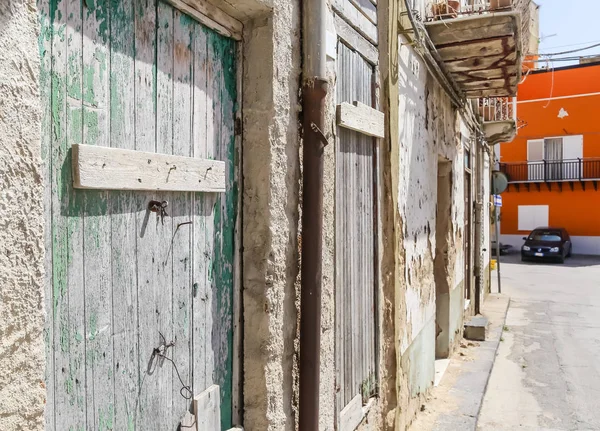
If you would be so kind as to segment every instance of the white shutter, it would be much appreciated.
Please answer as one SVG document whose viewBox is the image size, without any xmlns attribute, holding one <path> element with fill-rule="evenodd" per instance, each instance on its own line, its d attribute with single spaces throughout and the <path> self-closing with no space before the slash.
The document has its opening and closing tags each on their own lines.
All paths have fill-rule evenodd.
<svg viewBox="0 0 600 431">
<path fill-rule="evenodd" d="M 571 160 L 581 158 L 583 157 L 583 135 L 576 135 L 572 136 L 563 136 L 563 160 Z"/>
<path fill-rule="evenodd" d="M 544 139 L 537 139 L 535 140 L 528 140 L 527 143 L 528 176 L 528 181 L 536 181 L 543 180 L 544 176 L 544 169 L 543 165 L 544 155 Z"/>
<path fill-rule="evenodd" d="M 579 172 L 582 167 L 577 159 L 583 158 L 583 135 L 575 135 L 573 136 L 567 136 L 563 137 L 563 179 L 576 180 L 581 176 L 583 176 L 583 172 Z"/>
<path fill-rule="evenodd" d="M 518 231 L 530 231 L 538 227 L 548 226 L 549 222 L 549 205 L 518 205 Z"/>
<path fill-rule="evenodd" d="M 536 162 L 543 161 L 544 157 L 544 139 L 538 139 L 534 140 L 527 140 L 527 156 L 529 162 Z"/>
</svg>

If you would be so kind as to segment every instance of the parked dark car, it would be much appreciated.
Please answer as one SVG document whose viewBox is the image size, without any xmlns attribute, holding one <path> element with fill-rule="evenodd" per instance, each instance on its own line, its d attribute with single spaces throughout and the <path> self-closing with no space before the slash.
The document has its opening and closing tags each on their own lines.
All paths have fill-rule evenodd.
<svg viewBox="0 0 600 431">
<path fill-rule="evenodd" d="M 570 237 L 565 228 L 539 227 L 532 231 L 528 237 L 523 237 L 525 242 L 521 249 L 521 256 L 523 261 L 538 259 L 555 259 L 564 264 L 565 257 L 571 257 L 572 245 Z"/>
</svg>

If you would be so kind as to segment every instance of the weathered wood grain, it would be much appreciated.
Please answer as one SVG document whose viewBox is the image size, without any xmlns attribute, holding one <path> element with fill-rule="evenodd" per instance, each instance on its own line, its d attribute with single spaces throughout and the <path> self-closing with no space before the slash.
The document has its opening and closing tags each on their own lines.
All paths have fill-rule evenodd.
<svg viewBox="0 0 600 431">
<path fill-rule="evenodd" d="M 366 135 L 381 138 L 385 137 L 385 116 L 383 112 L 374 109 L 359 102 L 349 103 L 345 102 L 337 105 L 337 120 L 338 126 L 359 132 Z"/>
<path fill-rule="evenodd" d="M 342 18 L 335 14 L 334 15 L 334 25 L 339 38 L 357 51 L 367 60 L 374 65 L 378 64 L 378 51 L 375 46 L 355 30 Z"/>
<path fill-rule="evenodd" d="M 338 142 L 336 146 L 336 241 L 336 317 L 336 358 L 337 380 L 340 386 L 336 404 L 338 415 L 361 391 L 361 385 L 373 376 L 376 370 L 375 350 L 376 322 L 374 314 L 375 286 L 375 228 L 374 220 L 375 186 L 373 174 L 374 154 L 374 138 L 340 126 L 338 128 Z M 336 101 L 342 105 L 354 99 L 360 107 L 367 107 L 373 103 L 372 66 L 358 54 L 340 43 L 338 47 L 338 64 L 336 94 Z"/>
<path fill-rule="evenodd" d="M 49 275 L 47 347 L 51 392 L 48 401 L 47 429 L 175 429 L 190 404 L 180 394 L 181 385 L 170 363 L 152 354 L 162 343 L 176 342 L 164 352 L 176 362 L 185 383 L 203 391 L 213 380 L 223 384 L 221 394 L 223 425 L 231 426 L 232 386 L 232 318 L 233 260 L 237 202 L 235 169 L 236 44 L 164 3 L 142 0 L 100 1 L 56 0 L 51 16 L 41 17 L 42 91 L 45 115 L 45 173 Z M 75 189 L 72 166 L 83 151 L 118 152 L 125 150 L 137 155 L 146 151 L 154 160 L 158 153 L 196 163 L 202 158 L 222 167 L 222 189 L 228 192 L 217 200 L 215 193 L 145 190 L 128 191 Z M 170 201 L 164 223 L 146 208 L 150 199 Z M 208 69 L 211 75 L 210 88 L 206 89 Z"/>
<path fill-rule="evenodd" d="M 227 15 L 215 6 L 202 0 L 164 0 L 178 10 L 192 17 L 199 22 L 227 37 L 233 38 L 237 40 L 241 40 L 243 27 L 241 22 Z"/>
<path fill-rule="evenodd" d="M 147 211 L 149 201 L 166 199 L 166 194 L 140 192 L 135 194 L 137 211 L 136 216 L 136 223 L 140 232 L 137 238 L 138 320 L 138 343 L 140 378 L 140 385 L 137 403 L 138 407 L 136 422 L 136 429 L 164 428 L 165 419 L 173 414 L 171 406 L 166 406 L 163 399 L 160 395 L 171 389 L 162 387 L 162 373 L 169 369 L 160 367 L 160 359 L 152 353 L 164 341 L 159 333 L 157 314 L 162 311 L 157 301 L 157 292 L 159 288 L 171 289 L 171 286 L 159 285 L 160 281 L 156 279 L 164 261 L 163 253 L 170 243 L 158 242 L 158 238 L 165 238 L 164 229 L 170 229 L 168 217 L 166 226 L 162 224 L 159 217 Z M 154 65 L 156 64 L 156 17 L 154 4 L 143 0 L 134 0 L 135 44 L 135 84 L 134 91 L 135 147 L 137 151 L 156 152 L 156 125 Z"/>
<path fill-rule="evenodd" d="M 215 75 L 223 78 L 214 81 L 212 88 L 213 113 L 215 132 L 212 150 L 216 159 L 226 160 L 226 188 L 228 193 L 216 196 L 214 208 L 214 241 L 211 284 L 214 293 L 212 306 L 207 305 L 212 312 L 207 312 L 207 332 L 212 328 L 211 349 L 214 355 L 214 367 L 212 371 L 207 368 L 207 375 L 213 375 L 220 388 L 221 398 L 221 420 L 223 427 L 230 427 L 232 418 L 232 390 L 233 296 L 233 273 L 234 237 L 236 221 L 237 195 L 237 186 L 234 175 L 235 165 L 235 141 L 234 124 L 237 89 L 236 56 L 236 43 L 213 32 L 208 39 L 209 70 Z M 208 320 L 212 313 L 212 325 L 208 325 Z M 211 145 L 209 141 L 207 150 L 211 151 Z"/>
<path fill-rule="evenodd" d="M 167 200 L 169 204 L 167 208 L 168 215 L 160 224 L 154 234 L 154 242 L 163 245 L 156 250 L 153 287 L 158 313 L 156 313 L 157 327 L 168 344 L 171 340 L 176 344 L 165 353 L 174 361 L 178 369 L 181 365 L 179 357 L 176 353 L 180 343 L 185 345 L 185 340 L 177 339 L 173 331 L 174 313 L 173 296 L 177 278 L 174 269 L 176 262 L 176 253 L 179 246 L 175 239 L 181 234 L 176 231 L 177 217 L 180 216 L 178 205 L 181 193 L 157 193 L 158 200 Z M 156 19 L 156 92 L 155 96 L 156 134 L 156 152 L 162 154 L 173 154 L 176 141 L 173 118 L 175 102 L 173 94 L 176 84 L 174 80 L 174 33 L 176 26 L 173 8 L 165 3 L 158 3 Z M 157 374 L 157 385 L 160 391 L 160 408 L 169 411 L 167 418 L 161 421 L 163 429 L 173 429 L 176 425 L 176 420 L 187 410 L 182 404 L 183 399 L 180 393 L 181 385 L 171 364 L 165 360 Z M 189 142 L 183 141 L 177 145 L 189 146 Z M 184 243 L 183 247 L 190 245 Z"/>
<path fill-rule="evenodd" d="M 193 404 L 194 413 L 199 430 L 221 430 L 221 420 L 220 403 L 221 405 L 220 389 L 218 385 L 211 385 L 210 387 L 198 395 L 194 397 Z"/>
<path fill-rule="evenodd" d="M 196 420 L 196 417 L 191 412 L 187 411 L 184 415 L 182 420 L 181 421 L 180 427 L 181 431 L 198 431 Z"/>
<path fill-rule="evenodd" d="M 192 299 L 193 295 L 191 278 L 192 272 L 191 237 L 193 226 L 183 225 L 174 233 L 172 243 L 173 272 L 172 276 L 173 290 L 173 312 L 172 316 L 173 336 L 176 341 L 173 351 L 173 357 L 177 364 L 181 378 L 186 385 L 193 385 L 192 334 Z M 196 22 L 175 10 L 173 18 L 174 25 L 173 44 L 174 48 L 173 69 L 173 154 L 188 157 L 192 155 L 193 78 L 194 68 L 194 43 Z M 174 226 L 191 221 L 191 194 L 179 192 L 173 194 L 172 219 Z M 181 384 L 174 380 L 173 391 L 173 410 L 179 415 L 189 408 L 189 402 L 180 395 Z"/>
<path fill-rule="evenodd" d="M 184 191 L 223 192 L 225 188 L 224 162 L 205 159 L 196 159 L 186 156 L 176 156 L 143 151 L 137 151 L 114 148 L 86 146 L 74 146 L 73 153 L 74 187 L 84 189 L 139 190 Z"/>
<path fill-rule="evenodd" d="M 355 7 L 347 0 L 332 0 L 332 8 L 352 27 L 374 45 L 378 45 L 378 37 L 377 26 L 371 22 Z"/>
<path fill-rule="evenodd" d="M 516 68 L 517 52 L 513 52 L 508 54 L 504 54 L 486 57 L 474 57 L 463 60 L 461 60 L 446 62 L 446 67 L 449 72 L 456 72 L 480 70 L 495 68 L 510 67 Z"/>
<path fill-rule="evenodd" d="M 63 170 L 69 156 L 68 150 L 71 143 L 82 139 L 81 81 L 82 13 L 79 2 L 71 0 L 63 0 L 56 3 L 52 52 L 52 102 L 53 140 L 52 169 L 53 217 L 52 224 L 53 246 L 54 322 L 54 340 L 55 404 L 65 407 L 55 410 L 55 429 L 86 428 L 88 424 L 87 419 L 85 352 L 85 332 L 83 296 L 84 290 L 83 236 L 82 203 L 81 197 L 70 193 L 70 173 Z"/>
<path fill-rule="evenodd" d="M 375 5 L 369 0 L 349 0 L 351 4 L 355 7 L 370 21 L 377 26 L 377 9 Z"/>
<path fill-rule="evenodd" d="M 111 235 L 112 251 L 111 258 L 113 301 L 113 325 L 115 416 L 114 429 L 133 429 L 137 423 L 140 374 L 138 347 L 137 237 L 140 227 L 136 223 L 136 216 L 139 211 L 135 192 L 111 192 Z M 110 104 L 109 108 L 110 122 L 110 139 L 111 147 L 133 150 L 135 149 L 134 44 L 135 37 L 133 0 L 123 0 L 116 2 L 110 2 Z"/>
<path fill-rule="evenodd" d="M 502 79 L 496 79 L 484 80 L 468 82 L 463 82 L 461 85 L 462 88 L 467 91 L 482 90 L 488 89 L 503 88 L 511 86 L 516 86 L 517 82 L 516 77 L 512 77 L 514 78 L 508 80 Z"/>
<path fill-rule="evenodd" d="M 425 24 L 431 39 L 435 45 L 439 47 L 455 43 L 460 42 L 501 37 L 514 35 L 516 30 L 516 26 L 513 15 L 507 15 L 495 14 L 488 17 L 479 16 L 470 18 L 462 18 L 451 20 L 429 22 Z"/>
<path fill-rule="evenodd" d="M 212 198 L 203 193 L 192 193 L 192 200 L 192 246 L 192 296 L 191 300 L 192 310 L 192 346 L 193 372 L 192 387 L 195 394 L 207 389 L 206 364 L 206 345 L 208 337 L 206 323 L 206 313 L 211 311 L 206 308 L 206 303 L 209 293 L 206 281 L 207 277 L 206 254 L 209 242 L 206 233 L 207 222 L 212 222 L 211 214 L 207 214 L 206 201 Z M 194 158 L 207 158 L 207 125 L 207 39 L 205 29 L 201 26 L 196 26 L 194 34 L 194 64 L 193 87 L 192 138 L 192 152 Z"/>
<path fill-rule="evenodd" d="M 114 389 L 112 328 L 111 229 L 109 191 L 77 191 L 73 193 L 84 195 L 83 236 L 83 250 L 84 266 L 83 293 L 76 303 L 82 307 L 82 314 L 85 318 L 85 358 L 87 403 L 88 409 L 87 418 L 89 428 L 108 429 L 114 422 Z M 110 119 L 106 108 L 110 102 L 109 77 L 109 36 L 108 32 L 109 6 L 107 0 L 99 0 L 88 4 L 75 0 L 77 4 L 83 5 L 83 34 L 87 35 L 83 40 L 82 54 L 83 66 L 82 80 L 83 122 L 83 144 L 94 146 L 110 146 Z M 74 309 L 73 301 L 70 301 L 70 310 Z"/>
<path fill-rule="evenodd" d="M 363 415 L 362 406 L 362 398 L 360 394 L 357 394 L 344 408 L 340 414 L 339 431 L 352 431 L 356 429 L 360 423 L 362 419 Z"/>
<path fill-rule="evenodd" d="M 510 79 L 516 79 L 516 74 L 507 74 L 500 68 L 493 69 L 488 69 L 469 71 L 470 70 L 458 72 L 453 73 L 453 76 L 457 82 L 472 81 L 476 81 L 498 79 L 503 79 L 506 77 Z"/>
<path fill-rule="evenodd" d="M 513 92 L 505 89 L 491 89 L 487 90 L 480 90 L 466 91 L 465 93 L 466 97 L 471 99 L 475 98 L 490 97 L 509 97 L 514 95 Z"/>
<path fill-rule="evenodd" d="M 438 52 L 444 61 L 453 61 L 461 59 L 467 59 L 473 57 L 479 57 L 484 56 L 499 55 L 513 51 L 515 48 L 515 37 L 499 37 L 497 38 L 463 42 L 444 46 L 438 49 Z"/>
</svg>

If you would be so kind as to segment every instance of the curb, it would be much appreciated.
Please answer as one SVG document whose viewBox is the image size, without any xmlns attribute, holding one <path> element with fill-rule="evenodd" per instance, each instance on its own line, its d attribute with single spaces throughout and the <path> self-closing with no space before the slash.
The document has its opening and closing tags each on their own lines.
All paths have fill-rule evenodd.
<svg viewBox="0 0 600 431">
<path fill-rule="evenodd" d="M 495 364 L 495 360 L 497 356 L 499 347 L 502 337 L 503 331 L 504 333 L 504 328 L 506 321 L 508 310 L 510 309 L 511 299 L 512 298 L 508 297 L 508 301 L 501 320 L 502 323 L 500 327 L 500 336 L 494 350 L 494 361 L 491 368 L 486 380 L 481 401 L 478 410 L 475 422 L 475 426 L 474 429 L 477 430 L 480 415 L 483 404 L 483 400 L 485 397 L 489 383 Z"/>
</svg>

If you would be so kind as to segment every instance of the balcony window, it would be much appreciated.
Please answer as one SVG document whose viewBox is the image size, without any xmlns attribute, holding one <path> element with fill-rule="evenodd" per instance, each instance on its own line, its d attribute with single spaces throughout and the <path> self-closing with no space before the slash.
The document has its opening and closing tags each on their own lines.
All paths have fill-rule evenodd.
<svg viewBox="0 0 600 431">
<path fill-rule="evenodd" d="M 501 163 L 500 168 L 508 177 L 510 183 L 545 182 L 600 180 L 600 158 L 583 158 L 583 135 L 578 135 L 529 140 L 527 144 L 527 162 Z"/>
</svg>

